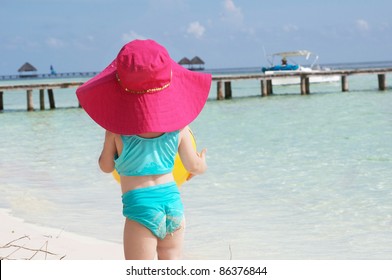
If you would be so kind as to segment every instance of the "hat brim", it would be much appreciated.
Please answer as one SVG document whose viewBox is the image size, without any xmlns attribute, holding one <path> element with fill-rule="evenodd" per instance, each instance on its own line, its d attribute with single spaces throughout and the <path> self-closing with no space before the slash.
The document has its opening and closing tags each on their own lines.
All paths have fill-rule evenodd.
<svg viewBox="0 0 392 280">
<path fill-rule="evenodd" d="M 206 73 L 194 72 L 184 68 L 172 60 L 172 78 L 170 86 L 160 91 L 142 94 L 126 92 L 119 83 L 116 76 L 116 65 L 114 61 L 100 73 L 79 87 L 76 92 L 80 105 L 94 121 L 105 129 L 117 134 L 130 135 L 151 132 L 168 132 L 180 129 L 191 123 L 199 114 L 204 106 L 208 97 L 211 85 L 211 75 Z"/>
</svg>

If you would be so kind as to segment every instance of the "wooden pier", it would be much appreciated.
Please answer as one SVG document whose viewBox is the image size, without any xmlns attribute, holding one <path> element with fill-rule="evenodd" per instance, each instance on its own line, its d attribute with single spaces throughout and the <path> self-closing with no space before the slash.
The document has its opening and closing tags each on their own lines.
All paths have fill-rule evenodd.
<svg viewBox="0 0 392 280">
<path fill-rule="evenodd" d="M 375 68 L 371 69 L 362 69 L 342 70 L 320 71 L 313 71 L 310 73 L 295 73 L 297 72 L 272 74 L 267 75 L 262 73 L 249 75 L 246 74 L 242 75 L 230 75 L 213 77 L 212 79 L 217 82 L 217 99 L 220 100 L 233 98 L 232 97 L 231 81 L 252 79 L 255 80 L 260 80 L 261 84 L 261 96 L 267 96 L 273 94 L 273 89 L 272 80 L 275 78 L 283 78 L 298 77 L 300 78 L 299 91 L 302 96 L 310 93 L 310 88 L 311 84 L 309 81 L 310 76 L 326 76 L 328 75 L 333 76 L 337 75 L 341 77 L 341 88 L 343 92 L 349 91 L 348 77 L 354 75 L 375 74 L 378 78 L 378 88 L 381 92 L 387 89 L 386 76 L 387 73 L 392 73 L 392 68 Z"/>
<path fill-rule="evenodd" d="M 56 109 L 54 94 L 53 89 L 77 87 L 83 84 L 83 82 L 64 82 L 62 83 L 53 83 L 41 84 L 19 85 L 0 85 L 0 111 L 4 111 L 3 95 L 5 91 L 26 90 L 27 104 L 27 111 L 34 111 L 33 98 L 33 90 L 39 90 L 40 98 L 40 110 L 45 110 L 45 101 L 44 103 L 45 95 L 45 90 L 47 90 L 49 102 L 50 109 Z"/>
<path fill-rule="evenodd" d="M 9 75 L 0 75 L 0 81 L 3 80 L 24 80 L 30 78 L 50 79 L 51 78 L 71 78 L 88 77 L 92 77 L 98 74 L 98 72 L 66 72 L 64 73 L 57 73 L 53 74 L 49 73 L 45 74 L 29 74 Z"/>
<path fill-rule="evenodd" d="M 378 88 L 381 92 L 387 89 L 386 74 L 392 73 L 392 68 L 376 68 L 371 69 L 336 70 L 326 71 L 314 71 L 310 73 L 283 73 L 268 75 L 262 73 L 258 74 L 225 75 L 213 76 L 212 80 L 216 82 L 217 86 L 217 100 L 231 99 L 233 95 L 231 84 L 233 81 L 244 80 L 260 80 L 260 96 L 268 96 L 273 94 L 272 80 L 275 78 L 292 77 L 300 77 L 299 91 L 301 95 L 306 95 L 310 93 L 310 88 L 311 84 L 309 81 L 310 76 L 337 75 L 341 76 L 341 90 L 344 92 L 349 91 L 349 84 L 348 80 L 349 76 L 357 75 L 372 74 L 377 75 Z M 44 99 L 46 89 L 48 94 L 50 110 L 56 108 L 53 89 L 78 87 L 84 83 L 82 82 L 58 82 L 56 83 L 20 85 L 0 85 L 0 111 L 4 111 L 3 95 L 5 91 L 26 90 L 27 102 L 27 111 L 34 111 L 33 98 L 33 90 L 38 90 L 40 97 L 40 110 L 45 110 L 45 104 Z"/>
</svg>

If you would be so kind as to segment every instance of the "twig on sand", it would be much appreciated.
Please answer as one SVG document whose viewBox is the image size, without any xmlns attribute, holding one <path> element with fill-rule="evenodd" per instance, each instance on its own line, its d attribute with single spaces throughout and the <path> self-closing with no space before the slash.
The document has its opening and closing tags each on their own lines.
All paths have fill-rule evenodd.
<svg viewBox="0 0 392 280">
<path fill-rule="evenodd" d="M 11 258 L 17 251 L 22 250 L 24 250 L 34 252 L 32 256 L 29 258 L 27 258 L 27 260 L 31 260 L 39 253 L 44 253 L 45 255 L 45 259 L 46 261 L 48 255 L 54 256 L 58 256 L 55 253 L 48 251 L 48 240 L 46 240 L 42 246 L 38 249 L 31 248 L 27 247 L 24 245 L 14 244 L 18 241 L 23 240 L 21 239 L 26 239 L 30 240 L 29 236 L 25 235 L 9 242 L 6 244 L 2 246 L 0 246 L 0 249 L 17 248 L 5 257 L 0 256 L 0 260 L 9 260 L 13 258 Z M 60 260 L 65 259 L 65 255 L 60 258 Z"/>
<path fill-rule="evenodd" d="M 22 239 L 26 238 L 30 240 L 29 236 L 25 235 L 26 236 L 23 236 L 11 241 L 0 248 L 6 248 L 11 244 Z"/>
<path fill-rule="evenodd" d="M 51 253 L 46 250 L 42 250 L 42 249 L 45 245 L 47 250 L 47 246 L 48 242 L 47 240 L 40 248 L 41 249 L 36 250 L 32 250 L 36 252 L 31 256 L 29 260 L 33 259 L 39 252 L 41 252 L 45 253 L 45 260 L 47 259 L 47 255 L 49 254 L 53 255 L 57 255 L 52 253 Z"/>
</svg>

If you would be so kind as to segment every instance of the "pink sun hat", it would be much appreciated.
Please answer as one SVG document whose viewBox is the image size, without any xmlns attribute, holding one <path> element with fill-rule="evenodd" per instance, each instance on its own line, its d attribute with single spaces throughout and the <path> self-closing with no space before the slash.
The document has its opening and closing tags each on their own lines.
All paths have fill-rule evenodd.
<svg viewBox="0 0 392 280">
<path fill-rule="evenodd" d="M 80 105 L 95 122 L 107 130 L 117 134 L 130 135 L 151 132 L 168 132 L 180 129 L 191 123 L 199 115 L 207 100 L 211 85 L 211 75 L 188 70 L 173 61 L 164 47 L 152 40 L 135 40 L 124 45 L 113 62 L 100 73 L 79 87 L 76 92 Z"/>
</svg>

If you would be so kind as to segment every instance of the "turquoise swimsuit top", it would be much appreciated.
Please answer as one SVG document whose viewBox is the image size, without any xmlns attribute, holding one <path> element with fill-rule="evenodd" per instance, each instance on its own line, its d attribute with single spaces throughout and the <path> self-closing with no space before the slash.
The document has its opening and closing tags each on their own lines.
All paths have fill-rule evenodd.
<svg viewBox="0 0 392 280">
<path fill-rule="evenodd" d="M 128 136 L 122 135 L 121 136 L 123 144 L 123 148 L 120 156 L 114 160 L 115 162 L 115 168 L 119 175 L 128 176 L 134 176 L 157 175 L 164 174 L 172 172 L 174 165 L 174 160 L 178 150 L 178 145 L 179 131 L 174 131 L 176 132 L 165 133 L 158 137 L 154 138 L 145 138 L 135 135 Z"/>
</svg>

